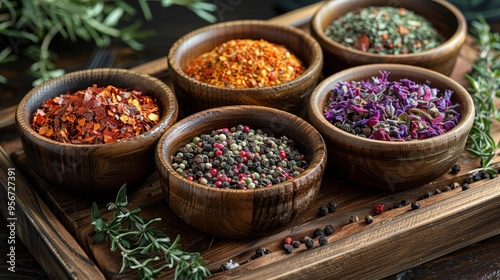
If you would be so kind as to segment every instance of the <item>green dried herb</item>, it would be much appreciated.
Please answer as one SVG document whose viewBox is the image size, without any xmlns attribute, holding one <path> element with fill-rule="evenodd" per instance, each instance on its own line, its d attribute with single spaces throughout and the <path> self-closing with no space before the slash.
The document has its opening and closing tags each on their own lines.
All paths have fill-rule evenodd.
<svg viewBox="0 0 500 280">
<path fill-rule="evenodd" d="M 440 45 L 443 39 L 432 25 L 430 21 L 406 9 L 387 6 L 369 6 L 354 10 L 333 21 L 325 30 L 325 34 L 333 40 L 348 47 L 370 53 L 395 55 L 411 53 L 416 53 L 436 47 Z"/>
<path fill-rule="evenodd" d="M 491 32 L 490 27 L 482 17 L 477 21 L 473 21 L 471 32 L 476 36 L 475 43 L 479 48 L 479 53 L 473 65 L 472 69 L 466 76 L 471 86 L 468 90 L 470 93 L 475 105 L 475 119 L 468 140 L 470 146 L 466 149 L 472 154 L 481 158 L 481 169 L 491 174 L 497 173 L 491 166 L 494 157 L 500 147 L 500 141 L 496 142 L 491 133 L 491 125 L 493 120 L 500 121 L 500 110 L 495 107 L 494 97 L 500 97 L 500 56 L 498 52 L 500 49 L 500 34 Z"/>
<path fill-rule="evenodd" d="M 163 232 L 153 227 L 153 223 L 161 220 L 159 217 L 151 220 L 146 220 L 139 215 L 140 207 L 130 210 L 126 207 L 128 204 L 126 193 L 126 185 L 123 185 L 118 192 L 115 202 L 111 202 L 107 204 L 109 210 L 113 210 L 114 214 L 112 219 L 108 224 L 105 218 L 101 218 L 97 204 L 93 203 L 91 210 L 92 224 L 95 230 L 94 241 L 97 243 L 106 240 L 111 241 L 111 251 L 119 251 L 122 257 L 122 266 L 120 272 L 121 273 L 127 268 L 138 270 L 138 279 L 153 279 L 159 277 L 165 269 L 173 269 L 175 266 L 175 279 L 203 279 L 210 276 L 210 272 L 203 264 L 203 260 L 199 253 L 191 253 L 180 250 L 180 235 L 172 242 L 170 238 L 165 236 Z M 163 265 L 161 262 L 163 258 Z"/>
</svg>

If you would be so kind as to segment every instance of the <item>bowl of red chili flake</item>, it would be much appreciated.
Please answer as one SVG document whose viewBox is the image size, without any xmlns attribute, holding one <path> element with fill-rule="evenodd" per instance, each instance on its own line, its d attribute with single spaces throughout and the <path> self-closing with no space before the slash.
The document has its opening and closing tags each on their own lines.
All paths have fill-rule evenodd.
<svg viewBox="0 0 500 280">
<path fill-rule="evenodd" d="M 326 150 L 324 140 L 318 131 L 308 123 L 295 115 L 284 111 L 262 106 L 246 105 L 235 105 L 208 109 L 189 116 L 181 120 L 168 129 L 157 145 L 156 162 L 162 189 L 169 207 L 188 224 L 200 230 L 217 236 L 237 239 L 253 238 L 267 234 L 278 228 L 282 228 L 305 213 L 310 207 L 318 194 L 326 164 Z"/>
<path fill-rule="evenodd" d="M 252 20 L 241 20 L 210 25 L 188 33 L 173 44 L 168 54 L 169 72 L 175 87 L 175 92 L 182 108 L 190 108 L 190 113 L 214 107 L 230 105 L 255 105 L 271 107 L 294 113 L 301 111 L 320 77 L 323 62 L 321 49 L 318 43 L 307 33 L 296 28 L 266 21 Z"/>
<path fill-rule="evenodd" d="M 178 106 L 173 92 L 161 81 L 153 77 L 122 69 L 95 69 L 75 72 L 51 80 L 33 89 L 21 100 L 16 113 L 16 123 L 25 153 L 33 169 L 49 182 L 66 189 L 82 191 L 114 190 L 126 183 L 132 185 L 150 174 L 154 171 L 154 148 L 161 135 L 177 120 Z"/>
<path fill-rule="evenodd" d="M 434 71 L 414 66 L 393 64 L 374 64 L 352 68 L 337 73 L 327 78 L 316 87 L 308 104 L 308 118 L 313 126 L 317 128 L 324 137 L 328 147 L 329 159 L 340 175 L 363 187 L 394 191 L 407 189 L 426 184 L 448 172 L 462 154 L 474 119 L 474 104 L 466 89 L 450 78 Z"/>
<path fill-rule="evenodd" d="M 326 76 L 345 69 L 361 65 L 379 63 L 394 63 L 418 66 L 433 70 L 449 76 L 453 70 L 461 48 L 465 42 L 467 35 L 467 22 L 461 11 L 452 4 L 446 1 L 399 1 L 394 5 L 385 0 L 339 0 L 337 1 L 327 1 L 317 10 L 311 21 L 311 34 L 321 46 L 325 57 L 324 72 Z"/>
</svg>

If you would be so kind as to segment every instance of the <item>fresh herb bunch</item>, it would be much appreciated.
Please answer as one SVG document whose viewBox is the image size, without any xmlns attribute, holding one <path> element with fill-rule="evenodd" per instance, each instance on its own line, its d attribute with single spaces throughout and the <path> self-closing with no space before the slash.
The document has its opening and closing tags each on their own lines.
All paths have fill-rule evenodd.
<svg viewBox="0 0 500 280">
<path fill-rule="evenodd" d="M 137 13 L 136 9 L 124 0 L 0 0 L 0 43 L 7 37 L 11 45 L 0 51 L 0 64 L 17 60 L 17 45 L 26 44 L 25 56 L 35 61 L 30 68 L 31 73 L 37 78 L 32 85 L 37 85 L 51 78 L 59 76 L 65 72 L 61 69 L 57 69 L 52 60 L 56 54 L 50 50 L 50 45 L 53 39 L 58 35 L 72 42 L 82 39 L 86 41 L 93 41 L 97 46 L 101 47 L 109 45 L 112 38 L 118 38 L 134 49 L 139 50 L 143 48 L 139 40 L 152 35 L 152 31 L 139 30 L 142 24 L 141 20 L 137 20 L 129 26 L 118 27 L 123 21 L 134 17 Z M 216 18 L 210 13 L 216 10 L 217 6 L 212 3 L 206 3 L 201 0 L 158 0 L 164 8 L 173 5 L 181 5 L 191 10 L 200 17 L 210 22 L 214 22 Z M 152 20 L 152 15 L 149 4 L 153 0 L 137 0 L 145 20 Z M 6 78 L 0 75 L 0 83 L 6 83 Z"/>
<path fill-rule="evenodd" d="M 108 224 L 105 219 L 100 217 L 97 204 L 93 203 L 91 210 L 92 224 L 95 229 L 94 242 L 100 242 L 106 240 L 111 241 L 111 251 L 119 251 L 122 257 L 122 266 L 120 272 L 121 273 L 127 268 L 138 270 L 138 279 L 153 279 L 159 277 L 165 269 L 173 269 L 175 266 L 175 279 L 203 279 L 210 276 L 210 272 L 203 264 L 203 260 L 199 253 L 191 253 L 180 250 L 180 235 L 172 242 L 170 238 L 165 236 L 163 232 L 153 227 L 152 224 L 162 219 L 158 218 L 150 220 L 146 220 L 139 215 L 140 207 L 130 210 L 126 207 L 128 204 L 126 193 L 126 185 L 123 185 L 118 192 L 115 203 L 111 202 L 107 204 L 109 210 L 113 210 L 114 214 L 112 219 Z M 159 262 L 164 259 L 163 265 Z"/>
<path fill-rule="evenodd" d="M 467 149 L 472 154 L 481 158 L 481 169 L 491 174 L 496 172 L 491 166 L 493 158 L 500 147 L 500 141 L 496 143 L 491 134 L 491 125 L 493 120 L 500 121 L 500 109 L 495 107 L 495 98 L 500 97 L 500 55 L 498 51 L 500 50 L 500 34 L 491 32 L 490 27 L 484 19 L 480 17 L 479 21 L 473 21 L 471 30 L 475 37 L 475 43 L 479 48 L 479 52 L 471 70 L 466 76 L 471 86 L 468 90 L 471 94 L 475 107 L 475 117 L 468 141 L 470 145 Z"/>
</svg>

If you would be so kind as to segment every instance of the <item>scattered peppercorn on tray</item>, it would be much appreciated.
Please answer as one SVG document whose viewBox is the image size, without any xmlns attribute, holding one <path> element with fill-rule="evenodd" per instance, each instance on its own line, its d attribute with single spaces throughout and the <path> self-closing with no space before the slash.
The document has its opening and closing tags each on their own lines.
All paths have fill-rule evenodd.
<svg viewBox="0 0 500 280">
<path fill-rule="evenodd" d="M 181 235 L 182 250 L 201 253 L 214 279 L 253 279 L 298 278 L 361 279 L 386 277 L 500 233 L 500 179 L 474 178 L 466 190 L 461 187 L 479 165 L 479 160 L 464 152 L 458 163 L 462 169 L 456 174 L 449 173 L 430 183 L 407 191 L 395 193 L 372 190 L 351 184 L 343 179 L 332 166 L 328 166 L 323 178 L 320 192 L 314 204 L 305 215 L 282 228 L 270 232 L 263 236 L 245 240 L 237 240 L 218 238 L 196 230 L 186 224 L 171 211 L 162 195 L 158 175 L 154 173 L 137 187 L 127 189 L 130 208 L 142 205 L 142 216 L 146 218 L 162 218 L 155 226 L 164 231 L 171 238 Z M 93 244 L 90 210 L 94 201 L 105 214 L 106 203 L 114 200 L 116 194 L 87 197 L 69 194 L 51 186 L 32 171 L 22 151 L 19 138 L 1 143 L 5 150 L 0 153 L 2 195 L 15 192 L 15 216 L 19 237 L 30 250 L 50 277 L 89 279 L 136 278 L 135 271 L 127 270 L 120 274 L 121 256 L 109 250 L 109 243 Z M 308 21 L 319 5 L 315 4 L 271 20 L 307 29 Z M 461 83 L 466 84 L 464 76 L 476 55 L 469 40 L 461 53 L 452 77 Z M 165 67 L 166 57 L 134 68 L 135 71 L 154 75 L 169 83 Z M 8 170 L 15 171 L 16 180 L 15 191 L 7 183 Z M 307 235 L 313 239 L 314 244 L 301 244 L 297 249 L 292 242 L 303 240 Z M 329 233 L 325 238 L 313 237 L 318 228 Z M 6 213 L 8 199 L 1 199 L 2 214 Z M 500 137 L 500 126 L 496 124 L 493 129 L 495 137 Z M 164 273 L 163 279 L 173 279 L 173 270 Z M 237 263 L 238 267 L 228 270 L 221 270 Z M 289 241 L 292 245 L 285 250 L 283 245 Z M 14 216 L 3 216 L 8 220 Z"/>
</svg>

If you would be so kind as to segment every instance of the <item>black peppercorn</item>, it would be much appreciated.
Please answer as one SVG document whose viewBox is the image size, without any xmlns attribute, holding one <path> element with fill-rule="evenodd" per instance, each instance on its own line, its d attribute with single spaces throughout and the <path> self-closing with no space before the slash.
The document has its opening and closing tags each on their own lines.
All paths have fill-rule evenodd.
<svg viewBox="0 0 500 280">
<path fill-rule="evenodd" d="M 299 248 L 301 243 L 302 242 L 295 240 L 297 241 L 293 241 L 292 246 L 295 248 Z"/>
<path fill-rule="evenodd" d="M 320 236 L 324 236 L 325 234 L 323 229 L 319 228 L 315 229 L 315 230 L 313 234 L 313 238 Z"/>
<path fill-rule="evenodd" d="M 443 192 L 446 192 L 451 190 L 451 187 L 450 186 L 446 186 L 443 188 Z"/>
<path fill-rule="evenodd" d="M 310 249 L 314 247 L 314 240 L 310 238 L 306 238 L 304 244 L 305 242 L 305 246 L 308 248 L 306 249 Z"/>
<path fill-rule="evenodd" d="M 484 179 L 490 179 L 490 174 L 486 172 L 482 172 L 481 174 L 481 178 Z"/>
<path fill-rule="evenodd" d="M 283 248 L 285 251 L 285 252 L 289 254 L 293 252 L 293 249 L 291 245 L 289 244 L 285 244 L 284 243 Z"/>
<path fill-rule="evenodd" d="M 430 192 L 425 192 L 427 193 L 424 193 L 423 198 L 426 199 L 424 198 L 429 198 L 433 196 L 434 195 Z"/>
<path fill-rule="evenodd" d="M 354 215 L 350 217 L 349 222 L 350 223 L 354 223 L 359 221 L 359 220 L 358 216 Z"/>
<path fill-rule="evenodd" d="M 331 202 L 327 204 L 327 205 L 329 212 L 333 212 L 332 213 L 338 210 L 339 207 L 337 202 Z"/>
<path fill-rule="evenodd" d="M 461 168 L 462 167 L 458 164 L 454 164 L 451 169 L 451 173 L 454 174 L 458 174 L 460 172 Z"/>
<path fill-rule="evenodd" d="M 494 179 L 498 177 L 498 174 L 494 173 L 496 174 L 491 174 L 490 177 L 490 179 Z"/>
<path fill-rule="evenodd" d="M 420 204 L 417 200 L 415 203 L 414 201 L 411 205 L 411 209 L 414 210 L 418 209 L 420 208 Z"/>
<path fill-rule="evenodd" d="M 462 186 L 462 191 L 464 191 L 470 189 L 470 185 L 467 183 L 463 183 Z"/>
<path fill-rule="evenodd" d="M 328 236 L 334 233 L 335 231 L 332 225 L 327 225 L 324 230 L 325 235 Z"/>
<path fill-rule="evenodd" d="M 373 219 L 374 220 L 372 216 L 370 215 L 369 215 L 365 217 L 365 222 L 366 224 L 370 224 L 373 223 Z"/>
<path fill-rule="evenodd" d="M 328 244 L 328 238 L 327 240 L 326 236 L 320 236 L 318 241 L 320 246 L 323 246 Z"/>
<path fill-rule="evenodd" d="M 438 189 L 436 189 L 434 193 L 435 195 L 443 193 L 442 192 L 442 191 Z"/>
<path fill-rule="evenodd" d="M 402 206 L 405 206 L 410 204 L 410 201 L 406 199 L 404 199 L 400 202 Z"/>
<path fill-rule="evenodd" d="M 321 206 L 318 211 L 318 213 L 320 216 L 324 216 L 328 214 L 329 212 L 329 210 L 327 206 Z"/>
</svg>

